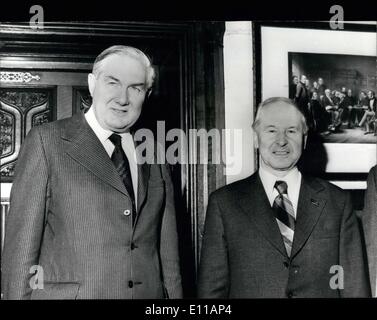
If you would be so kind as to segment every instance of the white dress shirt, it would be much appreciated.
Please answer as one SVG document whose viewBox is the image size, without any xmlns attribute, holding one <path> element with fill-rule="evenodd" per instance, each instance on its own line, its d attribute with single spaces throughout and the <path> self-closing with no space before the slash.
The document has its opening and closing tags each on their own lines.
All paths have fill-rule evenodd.
<svg viewBox="0 0 377 320">
<path fill-rule="evenodd" d="M 262 182 L 265 191 L 270 203 L 272 208 L 275 198 L 279 195 L 278 192 L 274 187 L 275 183 L 277 180 L 286 182 L 288 187 L 287 192 L 290 200 L 294 209 L 295 218 L 297 218 L 297 209 L 299 197 L 302 176 L 297 167 L 292 169 L 283 177 L 278 177 L 267 171 L 261 167 L 259 169 L 259 176 Z"/>
<path fill-rule="evenodd" d="M 118 133 L 122 138 L 122 147 L 127 157 L 129 162 L 132 180 L 135 198 L 135 204 L 137 208 L 138 173 L 137 160 L 136 155 L 136 151 L 132 135 L 128 132 L 124 133 Z M 102 144 L 110 158 L 115 148 L 114 144 L 110 140 L 109 138 L 114 132 L 104 129 L 99 123 L 95 115 L 93 108 L 92 107 L 86 112 L 85 116 L 86 120 Z"/>
</svg>

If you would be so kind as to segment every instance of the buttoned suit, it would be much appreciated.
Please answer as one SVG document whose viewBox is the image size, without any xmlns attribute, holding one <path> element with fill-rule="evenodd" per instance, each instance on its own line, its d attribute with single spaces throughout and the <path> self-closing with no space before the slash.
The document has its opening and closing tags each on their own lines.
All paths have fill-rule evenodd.
<svg viewBox="0 0 377 320">
<path fill-rule="evenodd" d="M 5 299 L 120 299 L 143 298 L 180 298 L 182 294 L 179 266 L 177 234 L 172 185 L 168 169 L 165 165 L 151 164 L 138 165 L 138 198 L 136 222 L 132 225 L 132 202 L 116 169 L 101 143 L 81 113 L 69 118 L 33 128 L 28 135 L 22 147 L 18 161 L 11 194 L 10 211 L 7 217 L 4 250 L 2 260 L 2 291 Z M 34 264 L 43 267 L 43 289 L 30 289 L 31 275 L 29 271 Z"/>
<path fill-rule="evenodd" d="M 272 209 L 258 173 L 247 178 L 226 186 L 216 191 L 210 196 L 205 225 L 198 284 L 198 297 L 203 298 L 250 298 L 317 297 L 321 298 L 350 297 L 366 297 L 370 295 L 370 290 L 366 272 L 367 268 L 362 248 L 360 232 L 358 228 L 356 217 L 353 212 L 349 195 L 340 189 L 322 180 L 303 176 L 300 189 L 294 238 L 291 256 L 287 255 L 281 234 Z M 339 270 L 337 266 L 343 267 L 344 289 L 329 286 L 332 278 Z"/>
</svg>

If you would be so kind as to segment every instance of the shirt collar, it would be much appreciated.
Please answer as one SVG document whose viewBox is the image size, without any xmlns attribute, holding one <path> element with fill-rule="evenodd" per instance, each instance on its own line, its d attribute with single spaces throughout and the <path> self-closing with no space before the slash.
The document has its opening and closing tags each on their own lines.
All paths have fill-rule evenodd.
<svg viewBox="0 0 377 320">
<path fill-rule="evenodd" d="M 275 183 L 277 180 L 286 182 L 288 186 L 288 193 L 296 186 L 298 185 L 301 180 L 301 174 L 297 168 L 298 167 L 295 167 L 288 172 L 284 177 L 278 177 L 269 172 L 261 166 L 259 169 L 259 175 L 265 190 L 268 195 L 271 195 L 273 192 Z"/>
</svg>

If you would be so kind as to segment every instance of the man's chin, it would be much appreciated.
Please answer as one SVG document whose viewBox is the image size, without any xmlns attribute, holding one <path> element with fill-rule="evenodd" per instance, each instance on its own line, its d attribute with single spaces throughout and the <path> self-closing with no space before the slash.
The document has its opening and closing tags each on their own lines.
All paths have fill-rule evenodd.
<svg viewBox="0 0 377 320">
<path fill-rule="evenodd" d="M 272 164 L 273 168 L 278 171 L 287 171 L 291 169 L 296 165 L 291 162 L 293 161 L 285 161 L 287 162 L 282 161 L 278 161 L 278 162 Z"/>
<path fill-rule="evenodd" d="M 124 122 L 117 121 L 109 123 L 108 127 L 109 127 L 111 131 L 119 133 L 123 133 L 128 131 L 132 125 L 132 124 L 128 122 Z"/>
</svg>

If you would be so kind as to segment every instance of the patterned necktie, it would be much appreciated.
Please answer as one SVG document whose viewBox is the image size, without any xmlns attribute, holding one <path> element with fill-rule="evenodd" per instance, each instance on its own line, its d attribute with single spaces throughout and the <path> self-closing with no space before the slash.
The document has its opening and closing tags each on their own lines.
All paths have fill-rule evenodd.
<svg viewBox="0 0 377 320">
<path fill-rule="evenodd" d="M 282 235 L 284 243 L 288 255 L 290 258 L 291 253 L 294 234 L 295 225 L 295 221 L 294 210 L 291 202 L 288 197 L 287 190 L 288 187 L 285 181 L 276 181 L 274 188 L 278 191 L 279 195 L 275 199 L 273 204 L 273 208 L 275 213 L 275 217 Z"/>
<path fill-rule="evenodd" d="M 109 138 L 112 143 L 114 144 L 115 148 L 112 154 L 111 158 L 127 190 L 127 191 L 131 198 L 132 204 L 132 214 L 133 222 L 135 222 L 136 212 L 134 191 L 132 182 L 132 178 L 128 159 L 122 147 L 121 142 L 122 137 L 117 134 L 112 134 Z"/>
</svg>

